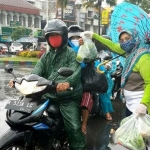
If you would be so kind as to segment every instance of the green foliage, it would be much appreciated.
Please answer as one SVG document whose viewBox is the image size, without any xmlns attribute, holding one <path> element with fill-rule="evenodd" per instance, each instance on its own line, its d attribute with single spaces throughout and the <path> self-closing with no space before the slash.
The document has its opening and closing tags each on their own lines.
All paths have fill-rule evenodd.
<svg viewBox="0 0 150 150">
<path fill-rule="evenodd" d="M 17 27 L 16 29 L 15 27 L 11 35 L 11 39 L 14 41 L 18 40 L 20 37 L 24 36 L 26 32 L 26 28 L 24 27 Z"/>
<path fill-rule="evenodd" d="M 94 8 L 98 9 L 98 8 L 100 4 L 103 0 L 83 0 L 83 6 L 86 8 L 90 7 L 94 7 Z M 116 0 L 106 0 L 106 3 L 110 5 L 111 6 L 115 6 L 116 4 Z M 99 2 L 98 3 L 98 1 L 99 1 Z"/>
<path fill-rule="evenodd" d="M 149 14 L 150 12 L 150 1 L 148 0 L 126 0 L 124 1 L 129 2 L 133 4 L 137 5 L 141 8 L 147 13 Z"/>
<path fill-rule="evenodd" d="M 57 0 L 57 7 L 60 7 L 61 9 L 61 17 L 62 21 L 63 19 L 64 10 L 63 10 L 66 6 L 67 5 L 69 0 Z"/>
<path fill-rule="evenodd" d="M 19 52 L 18 56 L 25 57 L 27 57 L 29 51 L 21 51 L 23 52 Z"/>
<path fill-rule="evenodd" d="M 98 6 L 97 8 L 98 5 L 93 4 L 95 3 L 95 0 L 88 0 L 90 1 L 83 0 L 83 7 L 87 8 L 90 7 L 95 7 L 97 10 Z"/>
<path fill-rule="evenodd" d="M 105 0 L 107 1 L 105 2 L 111 6 L 115 6 L 116 4 L 116 0 Z"/>
<path fill-rule="evenodd" d="M 47 51 L 41 51 L 43 50 L 39 51 L 22 51 L 18 53 L 20 54 L 17 54 L 18 56 L 30 58 L 39 58 Z"/>
<path fill-rule="evenodd" d="M 57 0 L 57 4 L 59 8 L 60 6 L 62 9 L 62 5 L 64 9 L 68 3 L 69 0 Z"/>
</svg>

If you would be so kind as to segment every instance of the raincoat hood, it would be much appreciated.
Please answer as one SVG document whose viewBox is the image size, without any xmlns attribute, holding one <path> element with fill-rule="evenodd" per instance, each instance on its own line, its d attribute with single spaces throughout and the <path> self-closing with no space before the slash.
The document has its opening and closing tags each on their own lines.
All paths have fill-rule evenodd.
<svg viewBox="0 0 150 150">
<path fill-rule="evenodd" d="M 136 31 L 138 30 L 132 29 L 124 29 L 126 30 L 122 30 L 119 35 L 118 37 L 119 41 L 121 36 L 124 32 L 125 33 L 129 34 L 132 38 L 132 42 L 136 43 L 135 44 L 135 47 L 132 49 L 134 50 L 140 47 L 138 46 L 142 44 L 141 43 L 138 32 Z"/>
<path fill-rule="evenodd" d="M 134 29 L 130 30 L 123 30 L 120 34 L 120 36 L 119 34 L 120 37 L 123 32 L 126 33 L 130 34 L 132 37 L 132 39 L 136 41 L 136 45 L 135 46 L 131 52 L 131 53 L 128 54 L 126 59 L 122 73 L 121 86 L 122 87 L 124 87 L 125 83 L 125 82 L 131 73 L 133 69 L 133 68 L 138 61 L 142 55 L 149 53 L 149 51 L 146 44 L 145 45 L 144 41 L 141 41 L 139 37 L 139 33 Z"/>
<path fill-rule="evenodd" d="M 47 42 L 51 48 L 53 48 L 51 44 L 49 43 L 48 39 L 51 33 L 57 33 L 61 35 L 62 37 L 62 43 L 60 47 L 58 49 L 67 47 L 68 37 L 68 29 L 66 25 L 62 20 L 58 19 L 51 19 L 53 20 L 49 20 L 46 25 L 44 29 L 45 33 L 45 37 L 47 41 Z"/>
<path fill-rule="evenodd" d="M 80 34 L 84 31 L 80 26 L 76 25 L 71 25 L 68 29 L 68 38 L 71 38 L 73 36 L 80 36 Z"/>
<path fill-rule="evenodd" d="M 119 40 L 121 36 L 124 32 L 125 33 L 129 34 L 132 38 L 134 40 L 136 40 L 139 44 L 141 42 L 139 36 L 138 31 L 134 29 L 124 29 L 126 30 L 122 30 L 119 35 L 118 38 Z"/>
<path fill-rule="evenodd" d="M 129 30 L 124 30 L 122 31 L 121 31 L 119 35 L 119 40 L 121 36 L 123 33 L 126 33 L 130 35 L 131 37 L 133 35 L 131 31 Z"/>
</svg>

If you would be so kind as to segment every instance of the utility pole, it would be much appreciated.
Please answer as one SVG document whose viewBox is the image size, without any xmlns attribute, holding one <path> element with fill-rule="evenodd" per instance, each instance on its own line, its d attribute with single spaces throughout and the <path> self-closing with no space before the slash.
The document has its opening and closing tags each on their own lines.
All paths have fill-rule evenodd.
<svg viewBox="0 0 150 150">
<path fill-rule="evenodd" d="M 48 23 L 49 17 L 49 2 L 50 1 L 46 0 L 46 25 Z M 46 51 L 49 51 L 49 46 L 50 45 L 46 44 Z"/>
<path fill-rule="evenodd" d="M 80 0 L 76 0 L 75 4 L 77 11 L 78 9 L 77 13 L 78 11 L 77 23 L 80 27 L 80 10 L 82 5 L 82 1 Z"/>
<path fill-rule="evenodd" d="M 64 11 L 63 8 L 64 10 L 64 5 L 62 4 L 64 4 L 63 0 L 61 0 L 61 19 L 63 22 L 63 17 Z"/>
<path fill-rule="evenodd" d="M 49 4 L 48 0 L 46 0 L 46 22 L 48 22 L 49 18 Z"/>
<path fill-rule="evenodd" d="M 101 26 L 100 28 L 101 23 L 100 25 L 101 19 L 101 5 L 102 1 L 100 0 L 98 0 L 98 33 L 100 36 L 100 30 Z"/>
</svg>

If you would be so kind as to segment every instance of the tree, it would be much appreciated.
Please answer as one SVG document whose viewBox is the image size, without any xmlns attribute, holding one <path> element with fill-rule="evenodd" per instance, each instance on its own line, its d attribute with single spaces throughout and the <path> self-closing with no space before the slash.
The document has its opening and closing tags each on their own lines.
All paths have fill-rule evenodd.
<svg viewBox="0 0 150 150">
<path fill-rule="evenodd" d="M 99 6 L 99 3 L 100 5 L 102 1 L 105 1 L 103 0 L 83 0 L 83 6 L 87 7 L 86 8 L 91 7 L 95 7 L 97 10 Z M 106 0 L 106 3 L 110 5 L 111 6 L 115 6 L 116 4 L 116 0 Z"/>
<path fill-rule="evenodd" d="M 137 5 L 141 8 L 147 13 L 149 14 L 150 12 L 150 1 L 148 0 L 126 0 L 124 1 L 129 2 L 133 4 Z"/>
<path fill-rule="evenodd" d="M 100 18 L 101 8 L 101 4 L 103 0 L 83 0 L 83 6 L 87 8 L 89 7 L 93 7 L 97 9 L 98 11 L 98 18 Z M 106 3 L 110 5 L 111 6 L 115 6 L 116 4 L 116 0 L 106 0 Z M 98 21 L 98 34 L 100 34 L 100 21 Z"/>
<path fill-rule="evenodd" d="M 69 0 L 57 0 L 57 8 L 60 7 L 61 9 L 61 20 L 63 20 L 63 16 L 64 12 L 63 10 L 66 6 L 67 5 Z"/>
<path fill-rule="evenodd" d="M 19 38 L 25 35 L 26 29 L 25 27 L 18 27 L 14 29 L 11 35 L 11 39 L 14 41 L 18 40 Z"/>
</svg>

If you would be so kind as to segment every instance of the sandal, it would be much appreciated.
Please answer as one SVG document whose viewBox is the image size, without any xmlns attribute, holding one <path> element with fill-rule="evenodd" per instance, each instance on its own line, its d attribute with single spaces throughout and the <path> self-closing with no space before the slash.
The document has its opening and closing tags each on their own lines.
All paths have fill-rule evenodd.
<svg viewBox="0 0 150 150">
<path fill-rule="evenodd" d="M 106 120 L 111 121 L 112 121 L 112 118 L 110 114 L 108 112 L 106 115 Z"/>
</svg>

